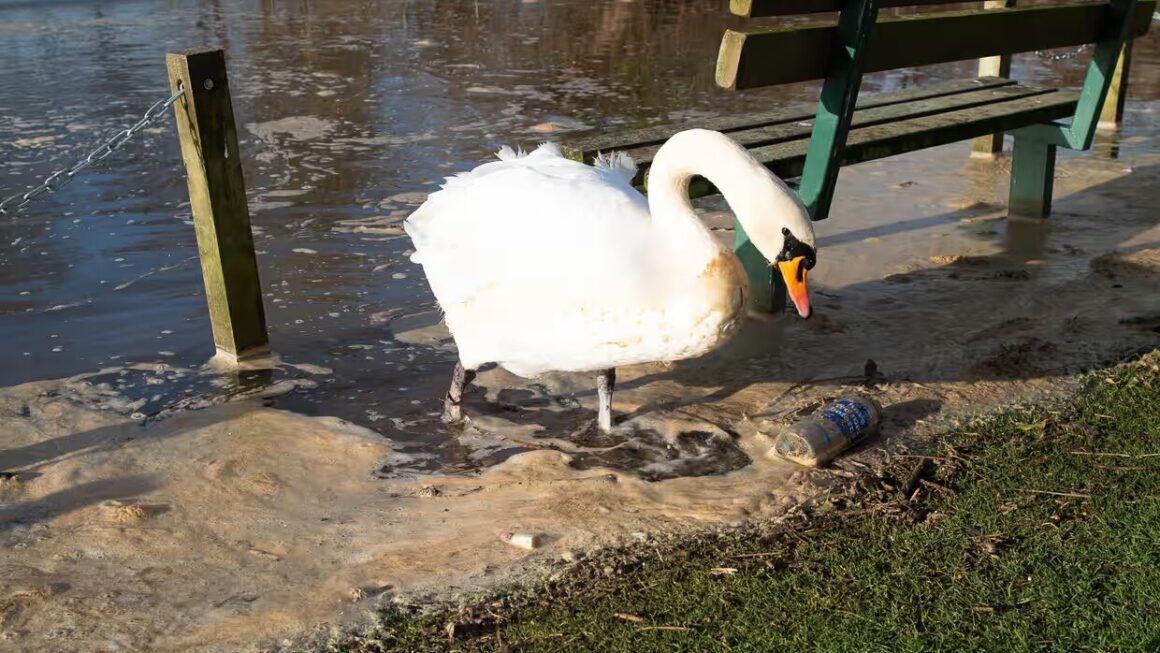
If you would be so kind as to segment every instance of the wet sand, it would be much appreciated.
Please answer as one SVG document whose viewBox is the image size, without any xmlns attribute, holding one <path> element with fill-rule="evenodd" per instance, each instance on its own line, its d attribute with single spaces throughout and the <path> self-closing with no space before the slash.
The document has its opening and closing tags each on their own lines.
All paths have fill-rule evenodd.
<svg viewBox="0 0 1160 653">
<path fill-rule="evenodd" d="M 0 85 L 0 192 L 26 187 L 78 156 L 110 130 L 126 126 L 166 90 L 164 52 L 204 44 L 225 48 L 273 346 L 285 361 L 310 368 L 280 368 L 275 379 L 302 383 L 274 400 L 276 406 L 313 415 L 337 415 L 398 440 L 422 441 L 444 466 L 472 465 L 435 419 L 454 357 L 444 351 L 400 341 L 395 335 L 425 325 L 435 308 L 420 269 L 407 259 L 410 244 L 398 225 L 444 175 L 479 164 L 502 144 L 531 146 L 543 138 L 578 135 L 584 130 L 671 123 L 816 99 L 817 84 L 799 84 L 734 94 L 714 88 L 713 66 L 723 29 L 732 22 L 719 1 L 594 3 L 582 0 L 473 4 L 462 12 L 419 0 L 384 0 L 371 9 L 353 0 L 324 0 L 302 3 L 105 0 L 7 2 L 0 5 L 0 42 L 10 54 Z M 131 145 L 63 190 L 40 199 L 17 219 L 0 222 L 0 387 L 130 365 L 168 366 L 159 378 L 136 374 L 97 379 L 116 388 L 133 411 L 154 417 L 207 397 L 245 391 L 199 374 L 212 348 L 173 121 L 162 120 L 135 138 Z M 950 154 L 948 166 L 933 164 L 937 185 L 916 162 L 906 190 L 871 182 L 848 191 L 852 200 L 897 198 L 896 215 L 938 222 L 944 196 L 983 197 L 1006 178 L 982 169 L 956 174 L 962 159 Z M 1075 85 L 1081 80 L 1087 57 L 1053 62 L 1030 53 L 1014 56 L 1013 76 L 1034 84 Z M 865 92 L 886 91 L 974 74 L 974 61 L 868 75 Z M 1130 96 L 1136 101 L 1160 100 L 1160 29 L 1137 41 Z M 843 239 L 880 229 L 884 218 L 855 208 L 821 225 L 823 234 Z M 1154 121 L 1135 111 L 1125 127 L 1129 137 L 1155 137 Z M 923 240 L 932 230 L 910 221 L 907 237 Z M 929 264 L 903 251 L 893 259 L 900 264 Z M 878 271 L 859 263 L 862 281 Z M 854 257 L 871 251 L 854 245 Z"/>
<path fill-rule="evenodd" d="M 292 4 L 168 2 L 14 3 L 0 7 L 0 40 L 13 54 L 0 85 L 0 158 L 5 159 L 4 189 L 25 187 L 114 127 L 126 125 L 164 89 L 163 52 L 205 42 L 227 49 L 271 332 L 281 362 L 271 375 L 220 376 L 204 365 L 212 349 L 172 125 L 151 127 L 129 151 L 0 228 L 0 468 L 16 474 L 0 482 L 0 650 L 238 650 L 353 615 L 377 601 L 413 600 L 493 587 L 595 546 L 779 513 L 810 497 L 790 465 L 764 457 L 776 427 L 837 394 L 866 389 L 886 405 L 885 442 L 938 434 L 951 421 L 1010 402 L 1066 393 L 1076 373 L 1160 342 L 1160 147 L 1160 30 L 1137 42 L 1130 109 L 1121 134 L 1100 136 L 1092 154 L 1061 154 L 1054 217 L 1045 223 L 1004 219 L 1009 161 L 970 162 L 966 143 L 843 169 L 831 219 L 819 224 L 819 263 L 811 275 L 816 318 L 754 319 L 728 349 L 695 362 L 621 369 L 614 408 L 623 423 L 615 439 L 580 431 L 594 417 L 593 379 L 566 375 L 527 381 L 497 369 L 483 373 L 466 401 L 471 427 L 448 431 L 437 417 L 456 354 L 399 225 L 445 174 L 476 165 L 501 144 L 523 145 L 588 129 L 676 122 L 816 97 L 810 84 L 733 95 L 713 89 L 711 64 L 726 19 L 719 3 L 529 2 L 450 14 L 431 3 L 396 1 L 368 14 L 350 0 Z M 1015 77 L 1036 83 L 1075 85 L 1084 60 L 1052 62 L 1028 54 L 1015 57 Z M 887 90 L 971 74 L 973 62 L 872 75 L 865 90 Z M 531 554 L 496 541 L 496 530 L 542 531 L 548 543 Z M 707 222 L 729 241 L 732 220 L 719 200 L 701 206 Z M 870 389 L 861 387 L 868 358 L 881 370 Z"/>
<path fill-rule="evenodd" d="M 424 443 L 390 439 L 349 422 L 282 412 L 258 396 L 144 421 L 104 405 L 117 391 L 97 382 L 119 371 L 66 380 L 36 382 L 0 390 L 0 413 L 6 429 L 0 467 L 18 472 L 4 487 L 0 536 L 5 555 L 0 582 L 0 643 L 15 650 L 236 650 L 321 627 L 380 602 L 454 596 L 512 581 L 595 547 L 704 526 L 777 515 L 811 496 L 794 466 L 765 456 L 778 425 L 834 396 L 856 390 L 869 392 L 886 407 L 882 439 L 895 442 L 935 435 L 955 420 L 1013 402 L 1057 396 L 1073 386 L 1075 373 L 1160 343 L 1160 227 L 1152 202 L 1160 193 L 1160 158 L 1150 142 L 1136 141 L 1138 148 L 1117 158 L 1067 157 L 1060 163 L 1055 216 L 1045 224 L 1007 221 L 1001 206 L 1006 164 L 970 162 L 961 146 L 845 169 L 834 219 L 824 224 L 816 276 L 816 319 L 753 320 L 739 339 L 721 353 L 669 367 L 649 365 L 623 369 L 614 407 L 622 421 L 615 441 L 601 442 L 572 434 L 593 414 L 591 379 L 565 375 L 524 382 L 499 369 L 483 373 L 466 406 L 473 423 L 450 437 L 473 467 L 438 466 Z M 400 337 L 439 352 L 449 346 L 438 325 L 415 324 Z M 542 533 L 547 543 L 530 553 L 497 541 L 497 530 Z M 980 185 L 965 197 L 946 193 L 943 176 L 970 175 Z M 856 210 L 879 220 L 869 230 L 842 227 L 841 217 Z M 710 202 L 705 219 L 728 238 L 729 215 Z M 867 358 L 880 369 L 869 389 L 862 386 Z M 886 186 L 895 190 L 862 197 L 858 193 Z M 855 455 L 872 455 L 881 439 Z"/>
</svg>

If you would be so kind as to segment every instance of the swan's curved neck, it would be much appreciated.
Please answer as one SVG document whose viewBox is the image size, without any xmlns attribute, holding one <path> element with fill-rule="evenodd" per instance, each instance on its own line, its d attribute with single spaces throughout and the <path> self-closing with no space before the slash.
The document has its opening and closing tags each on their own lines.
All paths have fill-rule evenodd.
<svg viewBox="0 0 1160 653">
<path fill-rule="evenodd" d="M 795 194 L 735 142 L 719 133 L 706 130 L 689 130 L 674 135 L 658 150 L 649 173 L 648 200 L 653 222 L 670 243 L 678 243 L 686 256 L 704 256 L 706 261 L 719 254 L 720 246 L 695 213 L 687 195 L 691 177 L 698 175 L 706 178 L 717 187 L 757 248 L 768 258 L 776 257 L 783 245 L 782 227 L 787 228 L 798 238 L 813 245 L 813 231 L 805 208 Z"/>
</svg>

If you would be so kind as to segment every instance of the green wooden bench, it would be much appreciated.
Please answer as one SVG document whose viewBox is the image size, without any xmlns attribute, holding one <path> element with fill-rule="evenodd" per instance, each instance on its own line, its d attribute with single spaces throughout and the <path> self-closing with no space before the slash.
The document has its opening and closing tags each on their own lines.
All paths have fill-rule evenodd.
<svg viewBox="0 0 1160 653">
<path fill-rule="evenodd" d="M 672 134 L 688 128 L 709 128 L 729 134 L 782 179 L 791 180 L 815 221 L 828 217 L 839 167 L 1000 132 L 1014 133 L 1009 212 L 1045 218 L 1050 212 L 1056 148 L 1089 149 L 1123 43 L 1148 31 L 1156 0 L 1114 0 L 1093 4 L 1072 4 L 930 13 L 878 19 L 879 7 L 947 4 L 947 0 L 730 0 L 732 13 L 750 18 L 839 11 L 837 20 L 726 31 L 720 48 L 715 79 L 722 88 L 738 90 L 822 79 L 820 99 L 816 105 L 788 106 L 766 112 L 687 121 L 663 126 L 597 135 L 564 143 L 571 156 L 591 161 L 598 152 L 625 151 L 641 165 L 635 183 L 643 188 L 653 155 Z M 1039 87 L 993 77 L 934 84 L 897 92 L 858 96 L 863 73 L 1095 43 L 1083 87 L 1076 90 Z M 782 311 L 786 302 L 780 280 L 737 224 L 735 247 L 754 285 L 755 308 Z M 706 180 L 698 179 L 689 188 L 694 197 L 717 192 Z"/>
</svg>

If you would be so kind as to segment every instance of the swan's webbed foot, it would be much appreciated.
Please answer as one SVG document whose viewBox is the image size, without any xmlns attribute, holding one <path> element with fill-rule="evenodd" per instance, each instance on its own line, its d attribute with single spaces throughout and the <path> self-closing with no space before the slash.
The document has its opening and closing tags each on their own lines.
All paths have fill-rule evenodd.
<svg viewBox="0 0 1160 653">
<path fill-rule="evenodd" d="M 458 425 L 465 422 L 461 405 L 450 400 L 450 398 L 445 398 L 443 411 L 441 417 L 441 421 L 449 425 Z"/>
<path fill-rule="evenodd" d="M 453 374 L 450 388 L 445 398 L 443 412 L 441 418 L 444 423 L 451 424 L 462 424 L 465 420 L 462 408 L 462 400 L 465 386 L 475 378 L 475 370 L 466 370 L 461 362 L 457 362 Z"/>
<path fill-rule="evenodd" d="M 601 433 L 607 435 L 612 432 L 612 423 L 611 402 L 616 378 L 615 369 L 611 368 L 599 373 L 597 377 L 598 407 L 597 425 Z"/>
</svg>

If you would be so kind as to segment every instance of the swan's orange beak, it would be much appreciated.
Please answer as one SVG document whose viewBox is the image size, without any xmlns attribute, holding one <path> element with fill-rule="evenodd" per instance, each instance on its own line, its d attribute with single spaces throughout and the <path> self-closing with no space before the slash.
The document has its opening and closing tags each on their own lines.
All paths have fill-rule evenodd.
<svg viewBox="0 0 1160 653">
<path fill-rule="evenodd" d="M 789 296 L 802 318 L 809 318 L 812 313 L 810 305 L 806 281 L 807 273 L 804 256 L 799 256 L 787 261 L 778 261 L 776 264 L 784 279 Z"/>
</svg>

